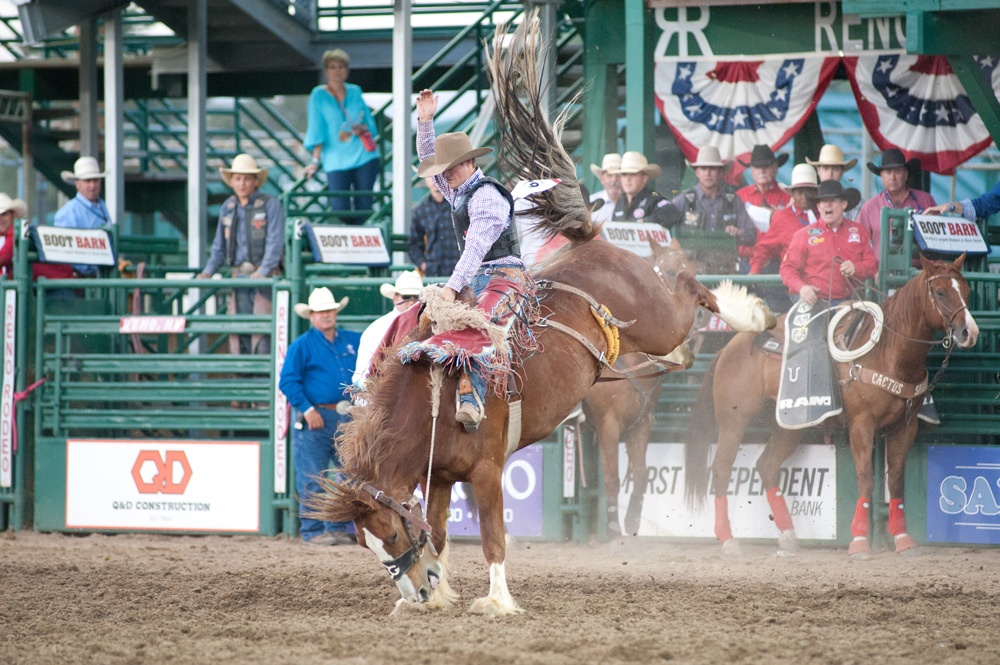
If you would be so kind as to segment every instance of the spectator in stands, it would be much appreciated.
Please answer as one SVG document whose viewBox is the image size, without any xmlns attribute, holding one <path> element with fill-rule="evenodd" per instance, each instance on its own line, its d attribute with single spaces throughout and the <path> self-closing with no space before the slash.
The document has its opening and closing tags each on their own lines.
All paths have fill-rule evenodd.
<svg viewBox="0 0 1000 665">
<path fill-rule="evenodd" d="M 940 215 L 947 212 L 957 214 L 970 221 L 975 221 L 979 219 L 985 219 L 1000 211 L 1000 183 L 997 183 L 989 192 L 975 199 L 965 199 L 928 207 L 923 212 L 929 215 Z"/>
<path fill-rule="evenodd" d="M 101 171 L 96 158 L 84 156 L 75 161 L 73 172 L 64 171 L 60 174 L 64 181 L 75 186 L 78 193 L 56 212 L 53 224 L 57 227 L 85 229 L 96 229 L 111 223 L 108 209 L 101 195 L 101 184 L 107 173 Z M 98 273 L 97 265 L 76 264 L 72 266 L 75 276 L 88 277 L 96 277 Z"/>
<path fill-rule="evenodd" d="M 380 168 L 380 152 L 374 140 L 377 130 L 374 119 L 362 96 L 362 89 L 357 85 L 348 83 L 350 56 L 340 48 L 324 52 L 322 63 L 327 82 L 314 88 L 309 96 L 307 130 L 303 144 L 314 156 L 304 172 L 311 176 L 321 168 L 326 172 L 328 188 L 331 192 L 345 191 L 368 192 L 372 190 Z M 369 193 L 358 193 L 351 196 L 330 196 L 330 205 L 334 213 L 347 213 L 340 218 L 343 223 L 361 225 L 371 213 L 374 197 Z"/>
<path fill-rule="evenodd" d="M 380 295 L 393 301 L 393 308 L 387 313 L 373 321 L 362 333 L 359 344 L 356 365 L 352 381 L 357 386 L 362 387 L 370 372 L 372 364 L 381 360 L 375 356 L 382 347 L 383 341 L 393 321 L 401 314 L 417 304 L 424 284 L 418 271 L 403 271 L 393 284 L 385 283 L 380 286 Z"/>
<path fill-rule="evenodd" d="M 839 181 L 830 180 L 819 184 L 816 196 L 819 219 L 814 223 L 794 233 L 780 266 L 781 277 L 790 294 L 811 305 L 819 299 L 838 301 L 851 297 L 853 288 L 850 280 L 861 280 L 873 277 L 878 269 L 877 261 L 869 241 L 867 230 L 858 223 L 845 218 L 844 213 L 858 204 L 861 193 L 855 188 L 845 189 Z"/>
<path fill-rule="evenodd" d="M 14 224 L 15 220 L 27 217 L 26 203 L 19 199 L 13 199 L 5 193 L 0 193 L 0 276 L 5 276 L 11 280 L 13 276 L 13 264 L 15 244 L 15 233 Z"/>
<path fill-rule="evenodd" d="M 746 211 L 743 202 L 723 179 L 723 174 L 728 165 L 715 146 L 706 146 L 699 149 L 696 160 L 687 164 L 695 173 L 698 183 L 674 198 L 671 204 L 683 213 L 683 236 L 680 240 L 681 244 L 692 258 L 704 262 L 706 271 L 710 274 L 731 274 L 737 271 L 738 258 L 735 245 L 731 251 L 705 249 L 698 249 L 695 241 L 685 245 L 683 237 L 691 236 L 692 231 L 724 232 L 737 239 L 738 245 L 752 247 L 758 235 L 757 230 Z"/>
<path fill-rule="evenodd" d="M 666 228 L 671 228 L 681 222 L 681 212 L 667 199 L 654 192 L 647 186 L 650 179 L 657 179 L 661 168 L 655 164 L 649 164 L 645 156 L 635 151 L 629 151 L 623 154 L 621 166 L 611 172 L 620 175 L 623 194 L 617 201 L 612 217 L 612 221 L 647 222 L 654 222 Z"/>
<path fill-rule="evenodd" d="M 918 214 L 935 205 L 934 199 L 928 192 L 909 188 L 908 177 L 917 175 L 920 170 L 920 161 L 915 158 L 906 160 L 902 151 L 896 148 L 890 148 L 882 152 L 878 164 L 870 161 L 867 165 L 869 170 L 880 177 L 883 184 L 883 191 L 877 194 L 863 204 L 856 220 L 868 231 L 877 259 L 880 255 L 881 219 L 881 210 L 886 207 L 894 209 L 911 208 Z"/>
<path fill-rule="evenodd" d="M 807 163 L 815 168 L 819 182 L 827 180 L 834 180 L 841 181 L 845 172 L 857 165 L 857 159 L 845 160 L 842 150 L 834 144 L 824 144 L 820 151 L 818 159 L 814 161 L 806 158 Z M 844 216 L 850 219 L 856 219 L 860 209 L 856 208 L 846 212 Z"/>
<path fill-rule="evenodd" d="M 460 257 L 460 252 L 451 215 L 451 207 L 444 197 L 433 178 L 424 178 L 424 184 L 430 191 L 430 195 L 421 201 L 413 210 L 408 244 L 408 256 L 421 275 L 450 276 Z"/>
<path fill-rule="evenodd" d="M 350 383 L 356 364 L 360 336 L 357 332 L 337 329 L 337 315 L 350 302 L 346 296 L 338 302 L 328 288 L 320 287 L 311 291 L 307 304 L 299 303 L 293 307 L 297 315 L 310 321 L 312 326 L 289 346 L 279 381 L 279 388 L 287 398 L 293 409 L 292 453 L 296 479 L 296 490 L 300 504 L 300 530 L 303 542 L 318 545 L 343 545 L 353 543 L 353 526 L 348 522 L 338 523 L 326 522 L 306 517 L 308 500 L 321 489 L 318 479 L 339 465 L 334 446 L 334 435 L 340 423 L 346 419 L 349 396 L 345 389 Z"/>
<path fill-rule="evenodd" d="M 603 186 L 602 190 L 596 192 L 589 197 L 589 201 L 594 204 L 604 202 L 601 206 L 592 212 L 592 220 L 597 223 L 602 223 L 611 219 L 617 202 L 622 195 L 621 176 L 616 171 L 621 166 L 622 156 L 616 153 L 608 153 L 603 156 L 601 165 L 590 164 L 590 170 L 600 181 Z"/>
<path fill-rule="evenodd" d="M 750 169 L 752 184 L 737 190 L 737 194 L 744 203 L 750 217 L 759 231 L 766 231 L 770 224 L 771 215 L 776 211 L 787 206 L 791 197 L 779 187 L 777 181 L 777 170 L 789 159 L 787 154 L 776 155 L 768 145 L 758 144 L 752 149 L 750 162 L 739 160 L 740 164 Z M 740 273 L 747 273 L 749 260 L 752 250 L 747 247 L 739 247 Z"/>
<path fill-rule="evenodd" d="M 224 265 L 232 267 L 232 277 L 237 278 L 262 279 L 280 274 L 284 248 L 285 219 L 281 204 L 275 197 L 260 191 L 268 176 L 268 169 L 259 167 L 252 155 L 239 154 L 234 159 L 230 168 L 220 167 L 221 179 L 235 191 L 221 206 L 219 221 L 208 261 L 197 278 L 209 278 Z M 272 314 L 271 290 L 270 286 L 263 288 L 235 289 L 228 308 L 229 314 Z M 270 335 L 263 334 L 230 336 L 230 351 L 234 354 L 270 354 Z"/>
</svg>

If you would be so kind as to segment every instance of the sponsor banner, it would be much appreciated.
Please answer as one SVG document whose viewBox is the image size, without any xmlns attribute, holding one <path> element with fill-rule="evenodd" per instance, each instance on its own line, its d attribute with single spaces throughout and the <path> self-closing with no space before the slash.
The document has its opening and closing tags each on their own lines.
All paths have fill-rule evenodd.
<svg viewBox="0 0 1000 665">
<path fill-rule="evenodd" d="M 989 253 L 990 249 L 985 242 L 977 224 L 960 217 L 947 217 L 913 214 L 913 232 L 915 241 L 921 249 L 958 256 L 964 252 L 970 255 L 984 255 Z"/>
<path fill-rule="evenodd" d="M 992 446 L 928 446 L 927 472 L 927 541 L 945 543 L 1000 544 L 1000 449 Z"/>
<path fill-rule="evenodd" d="M 602 227 L 601 236 L 614 245 L 632 252 L 642 257 L 649 257 L 652 252 L 649 242 L 651 238 L 663 247 L 671 243 L 671 235 L 668 230 L 656 224 L 651 224 L 635 222 L 616 222 L 608 221 Z"/>
<path fill-rule="evenodd" d="M 115 266 L 115 255 L 112 249 L 108 232 L 101 229 L 83 229 L 43 226 L 33 227 L 31 229 L 39 256 L 40 262 L 57 263 L 66 263 L 105 266 Z"/>
<path fill-rule="evenodd" d="M 714 501 L 709 492 L 703 504 L 689 509 L 685 495 L 684 470 L 684 444 L 650 443 L 647 453 L 647 491 L 645 495 L 638 536 L 714 538 Z M 799 446 L 782 467 L 779 481 L 799 538 L 810 540 L 836 540 L 836 461 L 834 445 L 810 444 Z M 764 444 L 743 444 L 737 454 L 729 487 L 728 507 L 733 533 L 736 538 L 776 538 L 778 533 L 772 521 L 764 487 L 754 465 L 764 448 Z M 623 471 L 619 503 L 620 520 L 624 518 L 634 483 L 627 471 Z M 626 470 L 628 466 L 624 442 L 619 446 L 619 469 Z M 714 445 L 710 453 L 710 460 L 716 454 Z"/>
<path fill-rule="evenodd" d="M 65 527 L 73 528 L 140 530 L 259 532 L 260 490 L 260 443 L 251 441 L 218 442 L 185 440 L 71 440 L 67 441 Z"/>
<path fill-rule="evenodd" d="M 275 322 L 274 345 L 274 432 L 274 492 L 278 494 L 287 494 L 287 473 L 288 441 L 290 414 L 287 398 L 278 387 L 289 344 L 289 315 L 290 291 L 281 290 L 276 293 L 274 308 Z"/>
<path fill-rule="evenodd" d="M 2 395 L 0 395 L 0 487 L 7 488 L 12 487 L 14 431 L 16 412 L 14 396 L 15 387 L 16 331 L 17 319 L 16 315 L 17 295 L 13 288 L 4 291 L 3 346 L 2 360 L 3 364 Z"/>
<path fill-rule="evenodd" d="M 543 452 L 541 446 L 530 446 L 513 454 L 506 463 L 502 478 L 503 498 L 503 517 L 507 533 L 517 537 L 541 537 L 543 533 Z M 467 485 L 457 484 L 453 486 L 448 530 L 450 536 L 479 536 L 478 515 L 471 507 L 464 493 Z"/>
<path fill-rule="evenodd" d="M 370 265 L 388 265 L 390 261 L 389 254 L 380 229 L 371 227 L 321 226 L 312 225 L 305 226 L 315 261 L 321 263 L 357 264 Z"/>
<path fill-rule="evenodd" d="M 123 334 L 146 333 L 182 333 L 186 328 L 186 317 L 182 316 L 126 316 L 120 318 L 119 333 Z"/>
<path fill-rule="evenodd" d="M 715 314 L 711 314 L 706 324 L 698 330 L 702 332 L 731 332 L 732 330 L 725 321 L 720 318 Z"/>
</svg>

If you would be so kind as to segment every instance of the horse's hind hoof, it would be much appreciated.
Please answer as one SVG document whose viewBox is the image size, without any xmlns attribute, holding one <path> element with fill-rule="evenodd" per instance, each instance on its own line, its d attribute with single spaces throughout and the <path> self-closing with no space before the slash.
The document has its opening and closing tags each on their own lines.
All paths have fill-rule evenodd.
<svg viewBox="0 0 1000 665">
<path fill-rule="evenodd" d="M 848 553 L 851 558 L 857 560 L 865 560 L 871 558 L 872 555 L 870 545 L 867 540 L 868 539 L 861 537 L 863 538 L 857 538 L 850 543 Z"/>
<path fill-rule="evenodd" d="M 722 543 L 722 553 L 725 558 L 742 558 L 744 554 L 742 547 L 739 541 L 734 538 L 730 538 Z"/>
<path fill-rule="evenodd" d="M 919 554 L 920 552 L 918 545 L 913 538 L 906 534 L 902 534 L 895 538 L 895 551 L 899 554 L 904 554 L 908 556 L 914 556 Z"/>
<path fill-rule="evenodd" d="M 780 533 L 778 540 L 778 554 L 781 556 L 792 556 L 800 550 L 800 545 L 794 530 L 790 530 Z"/>
</svg>

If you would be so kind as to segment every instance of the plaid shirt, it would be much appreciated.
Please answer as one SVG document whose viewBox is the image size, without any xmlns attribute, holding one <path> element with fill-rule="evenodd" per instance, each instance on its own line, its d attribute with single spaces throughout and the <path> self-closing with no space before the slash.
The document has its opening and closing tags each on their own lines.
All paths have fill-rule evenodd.
<svg viewBox="0 0 1000 665">
<path fill-rule="evenodd" d="M 458 293 L 470 283 L 474 275 L 485 265 L 510 265 L 524 267 L 520 257 L 509 256 L 483 264 L 483 258 L 502 233 L 511 224 L 512 210 L 507 201 L 495 187 L 487 186 L 478 190 L 467 202 L 470 225 L 466 237 L 465 249 L 446 285 Z M 435 181 L 447 201 L 454 207 L 455 201 L 468 191 L 485 176 L 479 168 L 455 191 L 442 176 L 435 176 Z M 435 131 L 432 121 L 418 122 L 417 141 L 418 158 L 422 161 L 434 154 Z"/>
<path fill-rule="evenodd" d="M 460 258 L 460 254 L 451 215 L 451 206 L 446 199 L 436 203 L 432 196 L 428 196 L 416 206 L 412 213 L 408 247 L 409 258 L 418 268 L 425 263 L 424 274 L 434 276 L 450 276 Z"/>
</svg>

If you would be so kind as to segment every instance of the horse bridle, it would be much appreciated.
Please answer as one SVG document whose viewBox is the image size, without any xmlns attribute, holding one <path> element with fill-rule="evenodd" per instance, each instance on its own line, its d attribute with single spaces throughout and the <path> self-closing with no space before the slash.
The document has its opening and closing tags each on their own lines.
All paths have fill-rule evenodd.
<svg viewBox="0 0 1000 665">
<path fill-rule="evenodd" d="M 396 558 L 388 562 L 381 562 L 386 569 L 393 581 L 397 581 L 403 577 L 422 555 L 425 546 L 429 546 L 432 553 L 437 556 L 437 552 L 431 539 L 432 527 L 419 513 L 419 504 L 416 497 L 412 497 L 406 504 L 402 504 L 381 490 L 376 488 L 368 482 L 364 482 L 361 487 L 365 492 L 372 496 L 374 500 L 401 516 L 410 547 Z M 418 527 L 419 533 L 415 534 L 413 527 Z"/>
<path fill-rule="evenodd" d="M 940 343 L 946 349 L 950 349 L 953 343 L 953 333 L 954 329 L 953 322 L 956 316 L 968 310 L 968 305 L 959 290 L 959 296 L 963 303 L 961 307 L 957 308 L 950 316 L 946 316 L 942 310 L 936 296 L 934 295 L 931 283 L 937 279 L 952 279 L 949 275 L 942 274 L 928 277 L 926 280 L 927 292 L 935 310 L 945 323 L 946 327 L 945 336 Z"/>
</svg>

